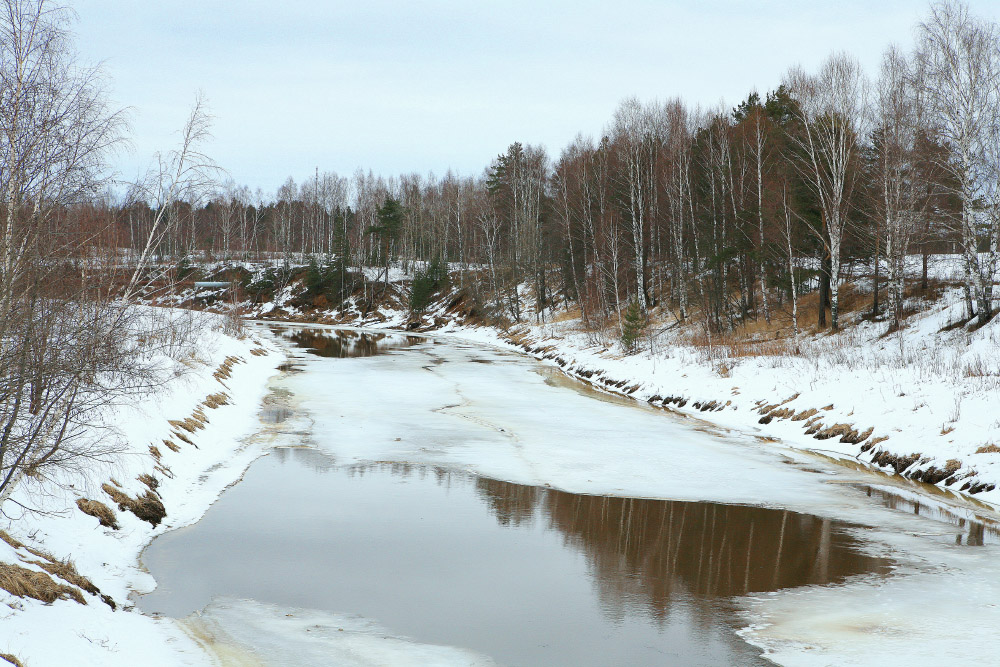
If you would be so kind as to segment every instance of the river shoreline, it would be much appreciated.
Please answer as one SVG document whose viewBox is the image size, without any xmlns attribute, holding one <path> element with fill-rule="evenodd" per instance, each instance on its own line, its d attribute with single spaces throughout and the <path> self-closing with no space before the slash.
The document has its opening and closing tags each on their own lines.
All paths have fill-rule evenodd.
<svg viewBox="0 0 1000 667">
<path fill-rule="evenodd" d="M 284 354 L 275 354 L 279 347 L 258 336 L 239 341 L 220 339 L 194 381 L 178 386 L 174 399 L 166 405 L 157 405 L 153 412 L 172 416 L 174 421 L 136 418 L 131 459 L 140 464 L 120 467 L 116 474 L 123 479 L 145 468 L 152 459 L 144 441 L 170 440 L 181 449 L 177 453 L 160 447 L 161 458 L 172 475 L 158 489 L 168 513 L 165 522 L 155 528 L 123 512 L 121 532 L 95 526 L 96 520 L 72 509 L 67 516 L 34 523 L 29 530 L 12 530 L 15 536 L 45 549 L 62 558 L 74 557 L 79 570 L 121 603 L 132 593 L 151 589 L 155 582 L 137 566 L 140 552 L 153 538 L 167 530 L 196 522 L 225 489 L 236 482 L 255 459 L 278 444 L 288 444 L 288 438 L 259 435 L 267 430 L 268 382 L 283 365 Z M 50 607 L 30 600 L 11 599 L 12 611 L 4 616 L 5 643 L 0 650 L 20 657 L 29 666 L 64 664 L 68 654 L 80 665 L 193 665 L 210 664 L 203 642 L 171 620 L 150 618 L 127 608 L 114 612 L 92 604 L 85 607 L 70 601 L 58 601 Z M 567 378 L 575 376 L 566 370 L 593 369 L 566 355 L 566 350 L 547 349 L 548 340 L 524 340 L 522 346 L 490 329 L 461 327 L 451 324 L 442 331 L 398 334 L 445 338 L 506 350 L 523 359 L 527 352 Z M 658 481 L 615 490 L 621 475 L 590 485 L 568 478 L 504 473 L 502 466 L 497 477 L 587 493 L 671 497 Z M 777 654 L 788 646 L 788 641 L 769 639 L 761 628 L 783 625 L 760 623 L 761 619 L 774 618 L 774 602 L 748 613 L 747 640 Z M 758 428 L 733 417 L 737 410 L 695 411 L 687 410 L 689 416 L 710 420 L 724 436 L 754 433 Z M 651 406 L 642 396 L 653 388 L 593 381 L 584 375 L 581 379 L 605 395 L 619 395 Z M 962 495 L 960 502 L 940 496 L 926 499 L 931 505 L 964 506 L 970 519 L 991 514 L 987 507 Z M 227 405 L 206 409 L 199 395 L 216 394 L 221 386 L 232 398 Z M 199 409 L 209 418 L 194 434 L 179 426 Z M 771 505 L 794 504 L 794 487 L 789 490 Z M 231 362 L 220 380 L 218 371 L 229 358 L 240 358 L 240 363 Z M 726 484 L 705 469 L 707 484 Z M 692 487 L 688 495 L 693 499 L 710 487 Z M 295 418 L 282 426 L 303 433 L 309 429 L 295 427 Z M 900 479 L 882 478 L 883 484 L 900 486 Z M 786 664 L 799 664 L 794 654 L 781 659 Z M 757 434 L 756 439 L 765 447 L 767 436 Z M 282 326 L 280 322 L 261 322 L 261 326 Z M 917 489 L 917 498 L 926 496 L 926 489 Z M 747 610 L 760 603 L 747 599 Z M 286 407 L 278 399 L 270 407 Z M 363 329 L 388 331 L 367 325 Z M 654 468 L 670 469 L 665 463 Z"/>
</svg>

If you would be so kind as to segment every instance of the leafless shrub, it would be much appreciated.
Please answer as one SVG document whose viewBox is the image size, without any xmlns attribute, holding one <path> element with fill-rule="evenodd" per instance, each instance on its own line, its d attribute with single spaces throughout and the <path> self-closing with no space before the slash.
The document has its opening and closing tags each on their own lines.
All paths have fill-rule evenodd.
<svg viewBox="0 0 1000 667">
<path fill-rule="evenodd" d="M 72 207 L 89 201 L 107 185 L 101 176 L 108 151 L 119 143 L 125 116 L 109 107 L 100 71 L 78 63 L 68 37 L 69 11 L 44 0 L 1 0 L 0 5 L 0 89 L 4 90 L 0 113 L 0 507 L 20 481 L 43 479 L 50 468 L 81 472 L 95 459 L 108 461 L 118 450 L 106 407 L 129 396 L 157 387 L 165 379 L 155 360 L 160 333 L 153 324 L 155 319 L 120 300 L 114 289 L 116 261 L 90 261 L 101 257 L 104 230 L 79 228 L 80 220 L 70 215 Z M 178 335 L 174 322 L 169 335 Z"/>
</svg>

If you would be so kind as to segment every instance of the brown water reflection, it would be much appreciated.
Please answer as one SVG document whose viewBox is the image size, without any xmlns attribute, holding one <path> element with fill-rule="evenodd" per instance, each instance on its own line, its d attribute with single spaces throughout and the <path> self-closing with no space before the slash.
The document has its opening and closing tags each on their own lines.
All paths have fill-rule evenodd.
<svg viewBox="0 0 1000 667">
<path fill-rule="evenodd" d="M 677 586 L 699 597 L 725 597 L 806 585 L 838 582 L 858 573 L 889 571 L 887 562 L 860 553 L 857 541 L 843 530 L 847 525 L 795 512 L 747 506 L 581 495 L 477 477 L 476 487 L 500 525 L 516 525 L 542 514 L 550 528 L 561 532 L 567 543 L 585 551 L 596 575 L 614 595 L 632 595 L 636 576 L 643 582 L 642 590 L 652 606 L 663 611 Z"/>
<path fill-rule="evenodd" d="M 343 329 L 335 329 L 272 327 L 271 331 L 276 335 L 282 336 L 294 343 L 298 347 L 318 356 L 335 358 L 368 357 L 383 353 L 392 349 L 397 349 L 425 342 L 424 338 L 406 335 L 362 332 Z"/>
<path fill-rule="evenodd" d="M 489 479 L 445 468 L 393 463 L 343 467 L 314 449 L 280 449 L 253 464 L 240 484 L 227 491 L 198 524 L 157 537 L 142 557 L 159 586 L 139 601 L 143 610 L 181 617 L 206 606 L 214 596 L 255 599 L 267 603 L 361 615 L 419 641 L 465 647 L 514 665 L 765 665 L 758 651 L 737 637 L 730 596 L 802 585 L 838 582 L 852 575 L 887 572 L 888 562 L 860 553 L 847 525 L 793 512 L 742 506 L 583 495 Z"/>
<path fill-rule="evenodd" d="M 862 486 L 868 497 L 879 499 L 883 505 L 892 509 L 929 517 L 937 522 L 954 527 L 956 545 L 973 546 L 983 546 L 987 544 L 1000 544 L 1000 529 L 995 520 L 982 515 L 974 514 L 975 510 L 953 508 L 940 503 L 922 502 L 915 496 L 905 496 L 882 487 Z M 961 513 L 963 510 L 971 516 L 966 516 Z"/>
</svg>

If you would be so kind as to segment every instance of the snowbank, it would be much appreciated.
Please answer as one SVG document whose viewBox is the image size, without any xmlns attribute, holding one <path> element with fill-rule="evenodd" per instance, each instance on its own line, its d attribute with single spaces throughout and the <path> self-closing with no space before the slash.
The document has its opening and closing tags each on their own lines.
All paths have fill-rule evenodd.
<svg viewBox="0 0 1000 667">
<path fill-rule="evenodd" d="M 238 339 L 224 334 L 220 317 L 202 314 L 197 324 L 198 336 L 184 357 L 164 364 L 173 370 L 155 392 L 132 404 L 114 408 L 113 418 L 123 451 L 114 460 L 18 489 L 3 509 L 7 516 L 0 524 L 18 547 L 0 541 L 0 563 L 14 564 L 39 572 L 47 560 L 36 555 L 45 551 L 57 561 L 70 560 L 101 594 L 80 593 L 86 604 L 63 598 L 49 604 L 0 591 L 0 653 L 12 654 L 29 667 L 72 665 L 210 665 L 204 652 L 175 622 L 145 616 L 135 610 L 129 594 L 147 591 L 155 584 L 139 563 L 140 550 L 158 534 L 197 521 L 221 492 L 259 455 L 266 443 L 247 437 L 261 428 L 257 413 L 269 379 L 282 359 L 271 344 L 250 334 Z M 167 515 L 155 525 L 119 508 L 111 494 L 128 504 L 136 499 L 151 498 L 161 501 Z M 76 507 L 78 498 L 102 502 L 114 512 L 118 529 L 109 528 Z M 18 504 L 39 510 L 23 513 Z"/>
</svg>

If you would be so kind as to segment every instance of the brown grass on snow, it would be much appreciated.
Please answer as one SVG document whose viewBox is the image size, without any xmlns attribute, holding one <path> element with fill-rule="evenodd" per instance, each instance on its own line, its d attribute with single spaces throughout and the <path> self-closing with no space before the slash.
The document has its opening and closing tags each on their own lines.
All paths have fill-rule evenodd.
<svg viewBox="0 0 1000 667">
<path fill-rule="evenodd" d="M 211 409 L 215 409 L 223 405 L 227 405 L 229 402 L 229 396 L 224 392 L 217 393 L 208 395 L 202 404 Z"/>
<path fill-rule="evenodd" d="M 75 565 L 72 561 L 68 560 L 62 561 L 54 559 L 48 562 L 36 561 L 26 561 L 29 563 L 38 566 L 50 574 L 58 577 L 68 583 L 93 595 L 97 595 L 101 592 L 91 581 L 77 572 Z"/>
<path fill-rule="evenodd" d="M 84 498 L 80 498 L 76 502 L 79 509 L 83 512 L 98 519 L 101 525 L 117 530 L 119 526 L 117 522 L 117 518 L 113 510 L 102 502 Z"/>
<path fill-rule="evenodd" d="M 184 420 L 168 420 L 168 422 L 172 427 L 183 429 L 193 434 L 196 430 L 204 428 L 203 422 L 194 417 L 190 417 Z"/>
<path fill-rule="evenodd" d="M 137 476 L 137 480 L 141 482 L 147 486 L 151 490 L 155 492 L 159 485 L 159 481 L 155 476 L 145 473 L 143 473 Z"/>
<path fill-rule="evenodd" d="M 4 653 L 0 653 L 0 658 L 17 667 L 25 667 L 24 663 L 23 663 L 15 656 L 11 654 Z"/>
<path fill-rule="evenodd" d="M 131 511 L 137 518 L 149 522 L 152 526 L 156 527 L 166 515 L 166 511 L 162 502 L 153 490 L 149 490 L 143 495 L 133 498 L 117 488 L 106 483 L 100 488 L 117 503 L 121 511 Z"/>
<path fill-rule="evenodd" d="M 233 366 L 239 363 L 243 363 L 243 359 L 237 356 L 229 355 L 212 375 L 221 383 L 225 380 L 230 378 Z"/>
<path fill-rule="evenodd" d="M 17 597 L 27 597 L 51 603 L 59 599 L 72 599 L 81 604 L 88 604 L 78 588 L 57 582 L 44 572 L 40 572 L 26 568 L 16 564 L 0 562 L 0 587 Z"/>
<path fill-rule="evenodd" d="M 42 573 L 16 564 L 0 562 L 0 588 L 18 597 L 28 597 L 50 603 L 58 599 L 72 599 L 81 604 L 87 604 L 82 591 L 100 596 L 100 590 L 88 579 L 78 573 L 72 561 L 57 559 L 47 552 L 27 546 L 0 529 L 0 539 L 15 549 L 22 549 L 41 559 L 24 561 L 43 569 Z M 67 582 L 63 584 L 52 579 L 51 574 Z M 106 596 L 102 596 L 109 605 L 114 606 L 113 601 Z"/>
<path fill-rule="evenodd" d="M 197 447 L 189 438 L 179 431 L 175 431 L 171 434 L 178 439 L 190 445 Z"/>
</svg>

